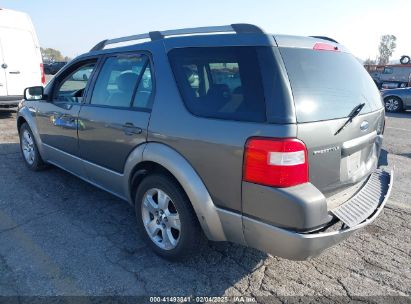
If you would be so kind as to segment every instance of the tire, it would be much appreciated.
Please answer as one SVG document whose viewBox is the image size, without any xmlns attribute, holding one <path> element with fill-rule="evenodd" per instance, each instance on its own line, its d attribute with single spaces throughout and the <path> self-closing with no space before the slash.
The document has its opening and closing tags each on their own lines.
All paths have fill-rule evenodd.
<svg viewBox="0 0 411 304">
<path fill-rule="evenodd" d="M 403 109 L 403 104 L 401 99 L 397 97 L 393 96 L 389 96 L 384 99 L 384 103 L 385 109 L 387 112 L 393 112 L 391 113 L 401 112 Z"/>
<path fill-rule="evenodd" d="M 407 56 L 405 55 L 401 57 L 400 62 L 402 64 L 409 64 L 411 60 L 410 56 Z"/>
<path fill-rule="evenodd" d="M 153 174 L 144 178 L 137 190 L 135 200 L 135 211 L 137 219 L 139 233 L 155 253 L 161 257 L 171 261 L 182 260 L 198 253 L 201 249 L 206 244 L 206 240 L 190 202 L 182 188 L 173 178 L 160 174 Z"/>
<path fill-rule="evenodd" d="M 33 171 L 38 171 L 44 168 L 45 164 L 40 155 L 36 144 L 35 139 L 31 130 L 27 123 L 23 123 L 20 128 L 19 136 L 20 138 L 20 148 L 24 162 L 29 169 Z"/>
</svg>

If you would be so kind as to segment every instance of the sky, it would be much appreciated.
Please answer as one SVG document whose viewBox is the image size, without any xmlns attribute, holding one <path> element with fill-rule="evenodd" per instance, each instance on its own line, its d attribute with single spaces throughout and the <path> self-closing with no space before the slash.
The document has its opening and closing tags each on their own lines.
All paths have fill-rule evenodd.
<svg viewBox="0 0 411 304">
<path fill-rule="evenodd" d="M 134 0 L 69 0 L 0 0 L 0 7 L 22 11 L 30 15 L 36 29 L 42 47 L 50 47 L 58 49 L 65 55 L 71 57 L 84 53 L 101 40 L 151 31 L 201 26 L 222 25 L 234 23 L 254 23 L 270 33 L 297 35 L 319 35 L 332 37 L 349 48 L 356 57 L 364 60 L 368 58 L 375 59 L 377 55 L 380 36 L 384 34 L 394 34 L 397 38 L 397 48 L 391 59 L 399 59 L 401 55 L 411 55 L 410 22 L 411 0 L 275 0 L 190 0 L 175 0 L 171 1 L 151 0 L 142 1 Z"/>
</svg>

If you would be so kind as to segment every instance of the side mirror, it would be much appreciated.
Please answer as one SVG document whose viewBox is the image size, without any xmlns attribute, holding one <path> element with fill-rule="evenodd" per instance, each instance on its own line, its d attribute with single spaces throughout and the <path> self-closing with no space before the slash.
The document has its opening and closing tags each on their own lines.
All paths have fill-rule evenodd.
<svg viewBox="0 0 411 304">
<path fill-rule="evenodd" d="M 27 100 L 39 100 L 43 99 L 44 93 L 44 88 L 41 86 L 33 86 L 35 87 L 30 87 L 25 89 L 24 92 L 24 99 Z"/>
</svg>

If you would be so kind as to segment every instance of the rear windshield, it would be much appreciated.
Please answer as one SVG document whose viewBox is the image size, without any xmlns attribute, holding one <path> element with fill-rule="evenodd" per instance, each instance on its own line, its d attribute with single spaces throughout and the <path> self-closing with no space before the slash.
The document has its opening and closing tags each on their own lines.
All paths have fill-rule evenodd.
<svg viewBox="0 0 411 304">
<path fill-rule="evenodd" d="M 195 48 L 183 48 L 170 51 L 169 57 L 177 83 L 185 104 L 189 111 L 197 116 L 230 120 L 261 122 L 266 121 L 266 112 L 264 92 L 257 47 L 199 47 Z"/>
<path fill-rule="evenodd" d="M 280 51 L 284 61 L 291 84 L 296 110 L 297 122 L 308 122 L 341 118 L 347 117 L 353 108 L 359 104 L 366 103 L 361 113 L 362 114 L 374 111 L 382 108 L 381 96 L 372 79 L 355 57 L 350 54 L 343 52 L 319 51 L 307 49 L 291 48 L 281 48 Z"/>
</svg>

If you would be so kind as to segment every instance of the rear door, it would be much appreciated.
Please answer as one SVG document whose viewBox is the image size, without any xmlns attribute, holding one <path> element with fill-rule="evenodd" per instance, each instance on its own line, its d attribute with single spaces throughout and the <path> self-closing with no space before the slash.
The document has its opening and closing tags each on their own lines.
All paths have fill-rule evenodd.
<svg viewBox="0 0 411 304">
<path fill-rule="evenodd" d="M 362 180 L 370 174 L 376 168 L 382 140 L 382 131 L 384 120 L 384 113 L 380 95 L 372 79 L 355 57 L 348 53 L 332 50 L 320 50 L 282 47 L 280 51 L 283 58 L 290 81 L 293 93 L 298 125 L 297 137 L 306 143 L 308 151 L 310 181 L 328 196 Z M 346 122 L 351 111 L 360 104 L 364 104 L 359 116 L 338 133 L 339 128 Z"/>
<path fill-rule="evenodd" d="M 151 110 L 152 94 L 151 64 L 147 54 L 132 53 L 134 54 L 122 54 L 110 55 L 105 58 L 88 102 L 82 106 L 79 115 L 80 124 L 78 129 L 80 156 L 93 165 L 97 165 L 120 174 L 123 173 L 125 162 L 130 152 L 137 146 L 146 141 L 148 124 Z M 104 184 L 104 178 L 93 170 L 89 170 L 88 174 L 92 180 L 99 184 Z"/>
<path fill-rule="evenodd" d="M 34 38 L 31 32 L 27 30 L 0 27 L 0 33 L 3 58 L 3 69 L 5 73 L 7 84 L 7 91 L 9 96 L 22 96 L 25 88 L 30 86 L 41 85 L 41 78 L 40 61 Z"/>
</svg>

